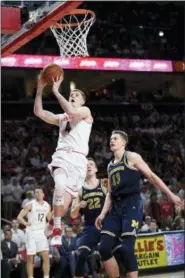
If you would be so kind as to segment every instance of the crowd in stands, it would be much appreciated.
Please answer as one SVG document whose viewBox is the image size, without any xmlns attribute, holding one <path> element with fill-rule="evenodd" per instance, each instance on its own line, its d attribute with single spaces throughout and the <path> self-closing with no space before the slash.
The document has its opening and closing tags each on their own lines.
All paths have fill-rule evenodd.
<svg viewBox="0 0 185 278">
<path fill-rule="evenodd" d="M 178 57 L 182 60 L 183 50 L 179 44 L 183 43 L 182 39 L 183 37 L 183 33 L 176 33 L 179 27 L 182 26 L 184 16 L 184 12 L 182 11 L 180 6 L 173 5 L 173 3 L 169 3 L 165 5 L 159 5 L 155 2 L 151 3 L 123 2 L 118 2 L 115 6 L 114 2 L 109 2 L 105 4 L 102 2 L 87 3 L 87 8 L 91 9 L 96 12 L 97 19 L 90 32 L 88 39 L 88 48 L 92 56 L 138 58 L 162 59 L 163 58 L 172 60 Z"/>
<path fill-rule="evenodd" d="M 90 140 L 90 151 L 89 155 L 94 157 L 97 163 L 99 170 L 99 177 L 106 177 L 106 167 L 112 156 L 108 146 L 109 142 L 109 135 L 113 129 L 123 129 L 129 134 L 129 149 L 140 153 L 154 171 L 161 177 L 171 190 L 184 199 L 185 180 L 184 175 L 185 147 L 183 136 L 183 121 L 184 115 L 182 111 L 178 110 L 178 104 L 174 112 L 166 113 L 156 106 L 148 105 L 144 105 L 140 111 L 135 112 L 128 109 L 121 113 L 117 112 L 112 113 L 109 111 L 105 113 L 92 112 L 95 120 Z M 1 182 L 2 206 L 2 217 L 8 220 L 15 219 L 20 211 L 28 202 L 34 198 L 34 189 L 36 185 L 42 186 L 45 194 L 45 200 L 52 204 L 53 185 L 53 181 L 47 168 L 48 163 L 55 148 L 58 137 L 58 128 L 42 122 L 35 117 L 29 117 L 24 120 L 3 120 L 2 125 L 2 178 Z M 141 194 L 144 204 L 144 215 L 143 222 L 140 227 L 139 233 L 148 233 L 173 230 L 180 230 L 184 229 L 184 214 L 178 212 L 169 199 L 142 177 L 141 182 Z M 72 278 L 74 275 L 74 270 L 75 260 L 77 252 L 78 240 L 83 227 L 83 217 L 82 220 L 72 223 L 70 227 L 66 227 L 64 235 L 64 243 L 61 249 L 51 249 L 50 252 L 52 264 L 52 273 L 53 277 L 59 278 L 66 273 L 71 273 Z M 6 238 L 10 239 L 16 243 L 15 250 L 16 252 L 15 257 L 10 258 L 15 266 L 24 274 L 25 266 L 23 262 L 25 245 L 24 238 L 24 232 L 18 229 L 17 221 L 13 220 L 10 226 L 4 225 L 2 233 L 2 240 Z M 102 267 L 98 251 L 97 249 L 89 258 L 89 262 L 85 272 L 94 272 L 93 277 L 95 278 L 97 273 Z M 40 257 L 36 257 L 34 262 L 36 270 L 40 271 L 41 261 Z M 22 260 L 18 260 L 16 256 L 18 252 Z M 6 256 L 2 248 L 2 256 Z"/>
</svg>

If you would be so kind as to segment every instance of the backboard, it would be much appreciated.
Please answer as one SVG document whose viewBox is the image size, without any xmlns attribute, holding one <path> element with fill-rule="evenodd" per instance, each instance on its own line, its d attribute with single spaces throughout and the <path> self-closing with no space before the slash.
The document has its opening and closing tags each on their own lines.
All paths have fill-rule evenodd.
<svg viewBox="0 0 185 278">
<path fill-rule="evenodd" d="M 10 55 L 37 36 L 41 34 L 53 24 L 55 23 L 71 10 L 76 8 L 84 1 L 74 1 L 64 0 L 62 1 L 43 1 L 36 10 L 30 8 L 30 16 L 29 14 L 30 19 L 25 23 L 21 27 L 19 31 L 10 36 L 5 35 L 2 39 L 1 48 L 1 56 L 4 57 Z M 17 2 L 23 2 L 22 0 Z M 29 5 L 29 1 L 24 1 L 28 2 Z M 42 1 L 37 1 L 40 2 Z"/>
</svg>

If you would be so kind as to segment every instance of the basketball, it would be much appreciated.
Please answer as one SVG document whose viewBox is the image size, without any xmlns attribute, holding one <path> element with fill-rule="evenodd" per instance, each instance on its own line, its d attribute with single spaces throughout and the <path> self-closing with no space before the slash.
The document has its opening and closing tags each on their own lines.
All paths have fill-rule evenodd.
<svg viewBox="0 0 185 278">
<path fill-rule="evenodd" d="M 58 77 L 62 77 L 64 76 L 64 72 L 63 70 L 59 65 L 55 64 L 50 64 L 46 66 L 41 72 L 41 77 L 44 82 L 44 83 L 51 84 L 53 83 L 53 78 L 54 80 Z"/>
</svg>

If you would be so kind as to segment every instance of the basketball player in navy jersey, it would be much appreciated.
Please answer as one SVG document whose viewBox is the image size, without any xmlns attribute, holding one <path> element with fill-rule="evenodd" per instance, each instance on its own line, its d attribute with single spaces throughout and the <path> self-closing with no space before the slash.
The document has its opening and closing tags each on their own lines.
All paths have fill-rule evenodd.
<svg viewBox="0 0 185 278">
<path fill-rule="evenodd" d="M 164 183 L 149 167 L 139 154 L 124 150 L 128 142 L 128 137 L 126 133 L 120 130 L 117 130 L 112 132 L 110 140 L 110 148 L 114 155 L 114 159 L 108 164 L 109 191 L 106 197 L 105 203 L 101 213 L 96 220 L 96 228 L 101 229 L 100 252 L 107 272 L 111 278 L 120 278 L 119 269 L 116 261 L 112 254 L 112 250 L 116 236 L 122 238 L 122 248 L 123 260 L 127 275 L 128 278 L 138 278 L 138 270 L 136 258 L 134 251 L 134 247 L 139 224 L 142 219 L 143 209 L 142 202 L 140 196 L 140 172 L 154 185 L 171 198 L 172 202 L 181 208 L 183 208 L 184 204 L 179 197 L 172 193 Z"/>
<path fill-rule="evenodd" d="M 92 158 L 88 158 L 87 175 L 86 181 L 84 185 L 79 192 L 78 198 L 73 201 L 71 211 L 71 217 L 76 218 L 82 211 L 84 215 L 85 224 L 84 222 L 85 227 L 81 237 L 79 241 L 78 256 L 77 258 L 76 273 L 75 272 L 76 277 L 84 277 L 84 269 L 88 256 L 92 250 L 96 248 L 100 240 L 100 231 L 96 228 L 95 224 L 95 220 L 102 210 L 107 192 L 107 188 L 104 185 L 103 180 L 99 180 L 96 175 L 97 171 L 97 167 L 95 162 Z"/>
</svg>

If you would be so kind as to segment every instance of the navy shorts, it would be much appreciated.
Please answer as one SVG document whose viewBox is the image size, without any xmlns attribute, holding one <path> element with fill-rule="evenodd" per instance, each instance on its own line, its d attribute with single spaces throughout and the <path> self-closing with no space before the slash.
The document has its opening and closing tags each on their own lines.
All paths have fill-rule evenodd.
<svg viewBox="0 0 185 278">
<path fill-rule="evenodd" d="M 78 249 L 86 248 L 87 249 L 90 251 L 96 249 L 98 244 L 100 241 L 100 235 L 101 235 L 99 230 L 94 226 L 85 226 L 85 227 L 82 234 L 79 239 L 78 245 Z"/>
<path fill-rule="evenodd" d="M 143 216 L 143 203 L 141 198 L 139 194 L 135 194 L 135 195 L 128 196 L 121 199 L 113 200 L 111 209 L 107 214 L 104 220 L 102 229 L 101 233 L 106 234 L 108 234 L 114 237 L 123 237 L 128 235 L 132 235 L 136 236 L 138 231 L 139 225 L 139 224 L 142 220 Z"/>
</svg>

